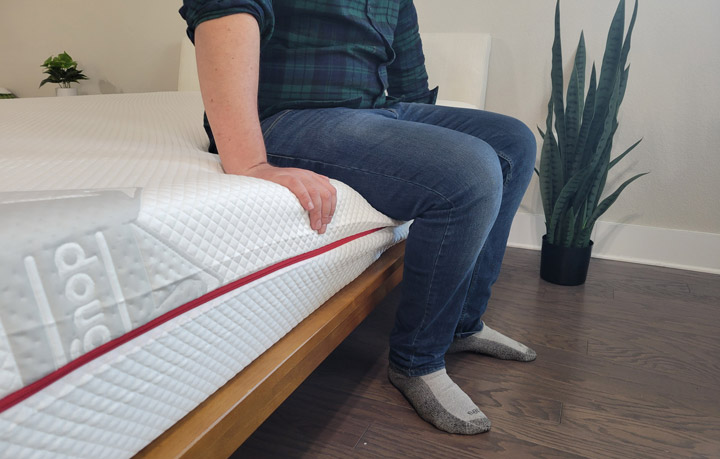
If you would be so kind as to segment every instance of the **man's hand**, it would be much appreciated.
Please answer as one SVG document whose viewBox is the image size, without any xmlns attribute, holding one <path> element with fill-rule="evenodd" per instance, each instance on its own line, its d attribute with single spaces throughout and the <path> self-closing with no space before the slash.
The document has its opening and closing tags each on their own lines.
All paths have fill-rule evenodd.
<svg viewBox="0 0 720 459">
<path fill-rule="evenodd" d="M 301 204 L 309 213 L 311 227 L 320 234 L 324 233 L 335 211 L 336 203 L 336 190 L 330 183 L 328 178 L 306 170 L 291 168 L 277 168 L 268 164 L 257 108 L 260 36 L 258 24 L 255 18 L 249 14 L 241 13 L 202 22 L 195 30 L 195 41 L 199 80 L 205 109 L 212 128 L 222 165 L 226 173 L 254 177 L 271 181 L 286 187 L 298 198 Z"/>
<path fill-rule="evenodd" d="M 311 228 L 323 235 L 335 212 L 337 200 L 335 188 L 327 177 L 307 170 L 295 168 L 282 168 L 273 166 L 267 163 L 261 163 L 239 174 L 271 181 L 286 187 L 297 197 L 304 209 L 309 212 Z"/>
</svg>

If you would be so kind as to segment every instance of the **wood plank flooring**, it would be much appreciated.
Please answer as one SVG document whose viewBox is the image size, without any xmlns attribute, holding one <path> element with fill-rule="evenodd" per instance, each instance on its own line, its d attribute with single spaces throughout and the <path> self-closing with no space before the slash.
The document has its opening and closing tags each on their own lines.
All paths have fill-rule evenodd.
<svg viewBox="0 0 720 459">
<path fill-rule="evenodd" d="M 508 362 L 469 354 L 448 355 L 447 371 L 493 421 L 491 432 L 471 437 L 444 434 L 420 419 L 387 380 L 387 341 L 400 293 L 395 289 L 375 311 L 234 454 L 234 458 L 295 457 L 318 458 L 362 457 L 483 458 L 563 457 L 624 458 L 720 458 L 720 276 L 593 259 L 586 285 L 579 287 L 558 287 L 538 279 L 539 252 L 509 249 L 485 319 L 492 327 L 526 343 L 538 352 L 535 363 Z"/>
</svg>

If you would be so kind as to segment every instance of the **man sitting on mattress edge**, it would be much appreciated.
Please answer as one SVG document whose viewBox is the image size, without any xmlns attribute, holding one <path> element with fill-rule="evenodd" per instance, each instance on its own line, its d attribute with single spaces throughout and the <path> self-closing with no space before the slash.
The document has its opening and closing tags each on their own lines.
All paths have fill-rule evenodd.
<svg viewBox="0 0 720 459">
<path fill-rule="evenodd" d="M 407 239 L 401 300 L 390 339 L 389 378 L 424 420 L 449 433 L 475 434 L 490 430 L 490 420 L 446 374 L 444 357 L 447 352 L 473 352 L 508 360 L 531 361 L 537 356 L 533 350 L 489 328 L 482 320 L 494 282 L 498 277 L 512 220 L 528 185 L 535 161 L 536 145 L 532 132 L 517 119 L 484 111 L 436 106 L 437 88 L 429 91 L 415 8 L 411 0 L 185 0 L 180 12 L 187 23 L 188 36 L 195 43 L 201 91 L 206 111 L 206 128 L 211 140 L 211 151 L 219 154 L 225 172 L 268 180 L 287 187 L 309 213 L 311 228 L 323 235 L 336 208 L 336 193 L 328 178 L 337 179 L 357 190 L 374 208 L 396 220 L 414 220 Z"/>
</svg>

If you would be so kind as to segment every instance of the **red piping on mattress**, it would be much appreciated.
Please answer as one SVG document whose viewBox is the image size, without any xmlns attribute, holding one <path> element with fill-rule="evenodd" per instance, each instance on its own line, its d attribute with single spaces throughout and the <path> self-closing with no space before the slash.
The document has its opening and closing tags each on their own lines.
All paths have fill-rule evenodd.
<svg viewBox="0 0 720 459">
<path fill-rule="evenodd" d="M 319 248 L 282 261 L 225 285 L 160 316 L 145 324 L 86 353 L 62 367 L 34 382 L 6 396 L 0 400 L 0 413 L 10 408 L 45 388 L 78 368 L 168 321 L 223 295 L 279 270 L 325 253 L 350 242 L 378 231 L 385 228 L 376 228 L 344 238 Z"/>
</svg>

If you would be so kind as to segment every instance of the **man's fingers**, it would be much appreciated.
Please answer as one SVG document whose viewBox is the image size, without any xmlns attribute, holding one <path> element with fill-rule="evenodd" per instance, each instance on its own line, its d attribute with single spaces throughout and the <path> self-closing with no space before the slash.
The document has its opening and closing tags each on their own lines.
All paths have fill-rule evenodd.
<svg viewBox="0 0 720 459">
<path fill-rule="evenodd" d="M 288 188 L 296 195 L 304 209 L 309 213 L 310 226 L 314 230 L 319 230 L 322 225 L 321 221 L 322 203 L 319 193 L 314 189 L 307 187 L 303 181 L 296 179 L 290 181 Z"/>
<path fill-rule="evenodd" d="M 331 208 L 329 216 L 330 221 L 331 220 L 335 214 L 336 209 L 337 205 L 337 191 L 336 189 L 333 185 L 328 182 L 329 185 L 332 189 L 331 204 Z"/>
<path fill-rule="evenodd" d="M 326 189 L 319 191 L 322 198 L 322 205 L 320 219 L 320 224 L 319 233 L 322 234 L 325 232 L 324 230 L 330 221 L 329 214 L 331 206 L 331 193 Z"/>
<path fill-rule="evenodd" d="M 322 206 L 322 222 L 325 226 L 331 222 L 334 209 L 334 203 L 336 200 L 336 191 L 333 186 L 327 183 L 323 183 L 323 189 L 321 190 L 321 194 L 323 199 Z"/>
<path fill-rule="evenodd" d="M 267 164 L 263 167 L 257 167 L 252 170 L 251 176 L 272 181 L 288 188 L 297 198 L 302 206 L 309 214 L 310 225 L 312 229 L 323 235 L 334 214 L 337 201 L 336 190 L 327 177 L 303 169 L 287 168 L 276 168 Z"/>
<path fill-rule="evenodd" d="M 322 227 L 323 198 L 321 192 L 315 187 L 308 190 L 313 202 L 314 207 L 309 213 L 310 223 L 312 229 L 318 231 Z"/>
<path fill-rule="evenodd" d="M 309 211 L 313 210 L 314 206 L 312 199 L 307 189 L 302 181 L 295 177 L 288 177 L 281 181 L 280 180 L 276 181 L 290 190 L 297 198 L 305 210 Z"/>
</svg>

